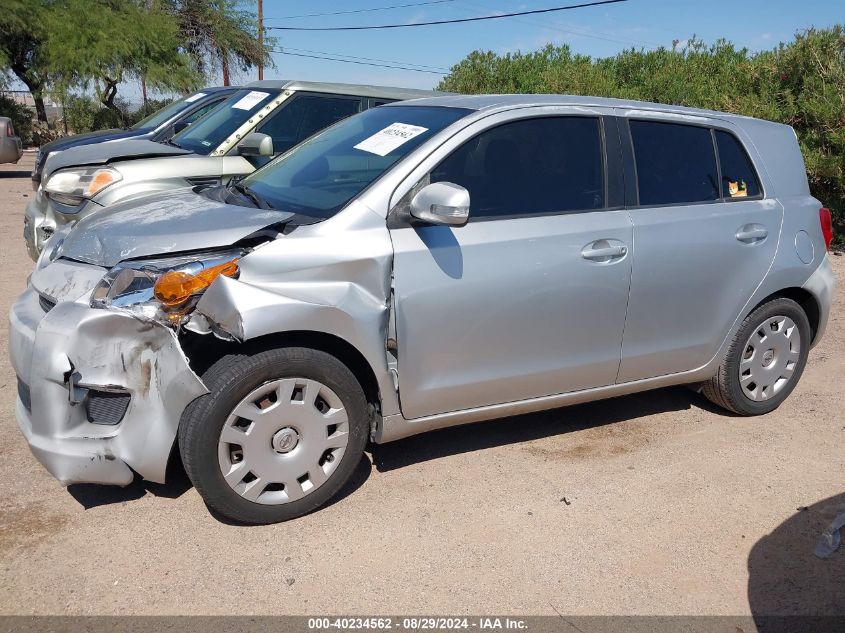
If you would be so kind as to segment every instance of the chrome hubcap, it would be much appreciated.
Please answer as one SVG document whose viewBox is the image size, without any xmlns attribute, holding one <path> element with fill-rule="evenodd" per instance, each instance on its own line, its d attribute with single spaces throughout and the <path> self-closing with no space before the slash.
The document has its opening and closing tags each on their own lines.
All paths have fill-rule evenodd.
<svg viewBox="0 0 845 633">
<path fill-rule="evenodd" d="M 746 343 L 739 369 L 740 384 L 746 397 L 753 401 L 765 401 L 780 392 L 792 380 L 800 355 L 800 334 L 796 324 L 789 318 L 782 315 L 765 320 L 752 334 Z"/>
<path fill-rule="evenodd" d="M 218 442 L 218 460 L 222 475 L 232 489 L 247 500 L 263 504 L 282 504 L 302 498 L 327 481 L 339 464 L 347 447 L 349 427 L 347 413 L 339 397 L 328 387 L 317 381 L 300 378 L 290 378 L 268 382 L 255 389 L 236 406 L 224 423 Z"/>
</svg>

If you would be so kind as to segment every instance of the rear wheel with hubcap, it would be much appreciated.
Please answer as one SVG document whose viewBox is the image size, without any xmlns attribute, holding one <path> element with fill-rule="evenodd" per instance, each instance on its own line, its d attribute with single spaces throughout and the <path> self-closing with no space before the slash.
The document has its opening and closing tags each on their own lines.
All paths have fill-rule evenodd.
<svg viewBox="0 0 845 633">
<path fill-rule="evenodd" d="M 807 359 L 811 337 L 811 330 L 807 316 L 801 306 L 791 299 L 781 297 L 769 301 L 755 309 L 745 320 L 733 338 L 725 358 L 716 375 L 704 384 L 702 391 L 706 397 L 718 405 L 741 415 L 758 415 L 770 412 L 779 406 L 793 390 L 803 372 Z"/>
<path fill-rule="evenodd" d="M 304 348 L 278 348 L 250 356 L 232 355 L 221 358 L 202 376 L 211 393 L 194 401 L 186 410 L 180 425 L 179 444 L 186 471 L 208 506 L 231 519 L 249 523 L 268 523 L 291 519 L 316 509 L 336 494 L 351 475 L 361 458 L 368 434 L 369 419 L 367 402 L 361 387 L 350 370 L 335 357 L 320 351 Z"/>
</svg>

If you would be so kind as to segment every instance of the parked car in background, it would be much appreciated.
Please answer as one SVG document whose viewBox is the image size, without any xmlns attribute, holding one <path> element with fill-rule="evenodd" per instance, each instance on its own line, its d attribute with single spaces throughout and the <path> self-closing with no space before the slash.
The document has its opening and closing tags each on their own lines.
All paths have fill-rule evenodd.
<svg viewBox="0 0 845 633">
<path fill-rule="evenodd" d="M 68 149 L 50 157 L 45 164 L 42 187 L 26 209 L 24 234 L 30 256 L 36 260 L 46 240 L 58 228 L 118 202 L 155 192 L 183 187 L 228 183 L 232 177 L 246 175 L 316 132 L 350 115 L 393 101 L 432 95 L 431 91 L 360 85 L 273 80 L 249 83 L 204 117 L 165 143 L 148 140 L 127 140 Z"/>
<path fill-rule="evenodd" d="M 826 252 L 833 238 L 829 211 L 811 196 L 797 139 L 789 126 L 728 114 L 638 102 L 584 97 L 514 95 L 441 97 L 392 104 L 347 118 L 234 185 L 154 195 L 91 215 L 51 244 L 11 311 L 10 353 L 18 380 L 17 421 L 38 460 L 60 481 L 129 484 L 136 475 L 161 483 L 175 441 L 190 479 L 209 507 L 235 520 L 262 524 L 296 517 L 327 503 L 353 474 L 368 440 L 380 443 L 443 427 L 567 405 L 676 384 L 697 384 L 714 403 L 743 417 L 764 414 L 778 407 L 795 387 L 828 321 L 834 282 Z"/>
<path fill-rule="evenodd" d="M 123 139 L 147 139 L 159 142 L 165 141 L 204 115 L 238 89 L 237 87 L 211 87 L 202 89 L 173 102 L 126 129 L 113 129 L 101 130 L 59 138 L 40 147 L 37 153 L 32 174 L 33 189 L 37 190 L 41 180 L 45 162 L 49 155 L 73 147 Z"/>
<path fill-rule="evenodd" d="M 21 139 L 16 135 L 13 124 L 10 118 L 0 116 L 0 164 L 5 163 L 17 163 L 23 153 Z"/>
</svg>

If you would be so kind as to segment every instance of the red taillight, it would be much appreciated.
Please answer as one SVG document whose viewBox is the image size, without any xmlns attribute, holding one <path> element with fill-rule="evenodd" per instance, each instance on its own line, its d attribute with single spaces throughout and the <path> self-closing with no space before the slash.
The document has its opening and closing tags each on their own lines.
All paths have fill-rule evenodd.
<svg viewBox="0 0 845 633">
<path fill-rule="evenodd" d="M 820 223 L 826 248 L 829 251 L 833 238 L 833 230 L 831 213 L 828 208 L 821 208 L 819 212 Z"/>
<path fill-rule="evenodd" d="M 9 138 L 14 136 L 14 131 L 13 126 L 11 122 L 7 122 L 6 127 L 6 134 Z"/>
</svg>

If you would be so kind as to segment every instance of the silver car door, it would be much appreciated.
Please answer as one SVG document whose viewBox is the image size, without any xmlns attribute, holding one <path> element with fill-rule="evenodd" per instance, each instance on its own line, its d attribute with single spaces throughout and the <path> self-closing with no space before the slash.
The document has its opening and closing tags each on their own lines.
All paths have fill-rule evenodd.
<svg viewBox="0 0 845 633">
<path fill-rule="evenodd" d="M 755 169 L 753 163 L 762 164 L 751 143 L 744 140 L 742 131 L 718 119 L 676 116 L 669 120 L 662 116 L 640 111 L 619 111 L 623 148 L 638 188 L 631 188 L 635 199 L 630 209 L 636 253 L 618 383 L 686 371 L 703 366 L 714 357 L 737 316 L 762 281 L 773 260 L 779 239 L 783 210 L 779 202 L 764 195 L 763 169 Z"/>
<path fill-rule="evenodd" d="M 394 288 L 400 400 L 403 416 L 412 418 L 613 384 L 618 370 L 631 271 L 632 226 L 622 206 L 622 179 L 616 120 L 600 109 L 545 107 L 518 110 L 486 117 L 465 129 L 424 161 L 410 177 L 417 186 L 430 181 L 450 181 L 468 188 L 471 196 L 470 222 L 462 227 L 414 225 L 399 220 L 413 189 L 395 206 L 389 220 L 394 248 Z M 610 161 L 606 161 L 602 146 L 607 145 Z"/>
</svg>

